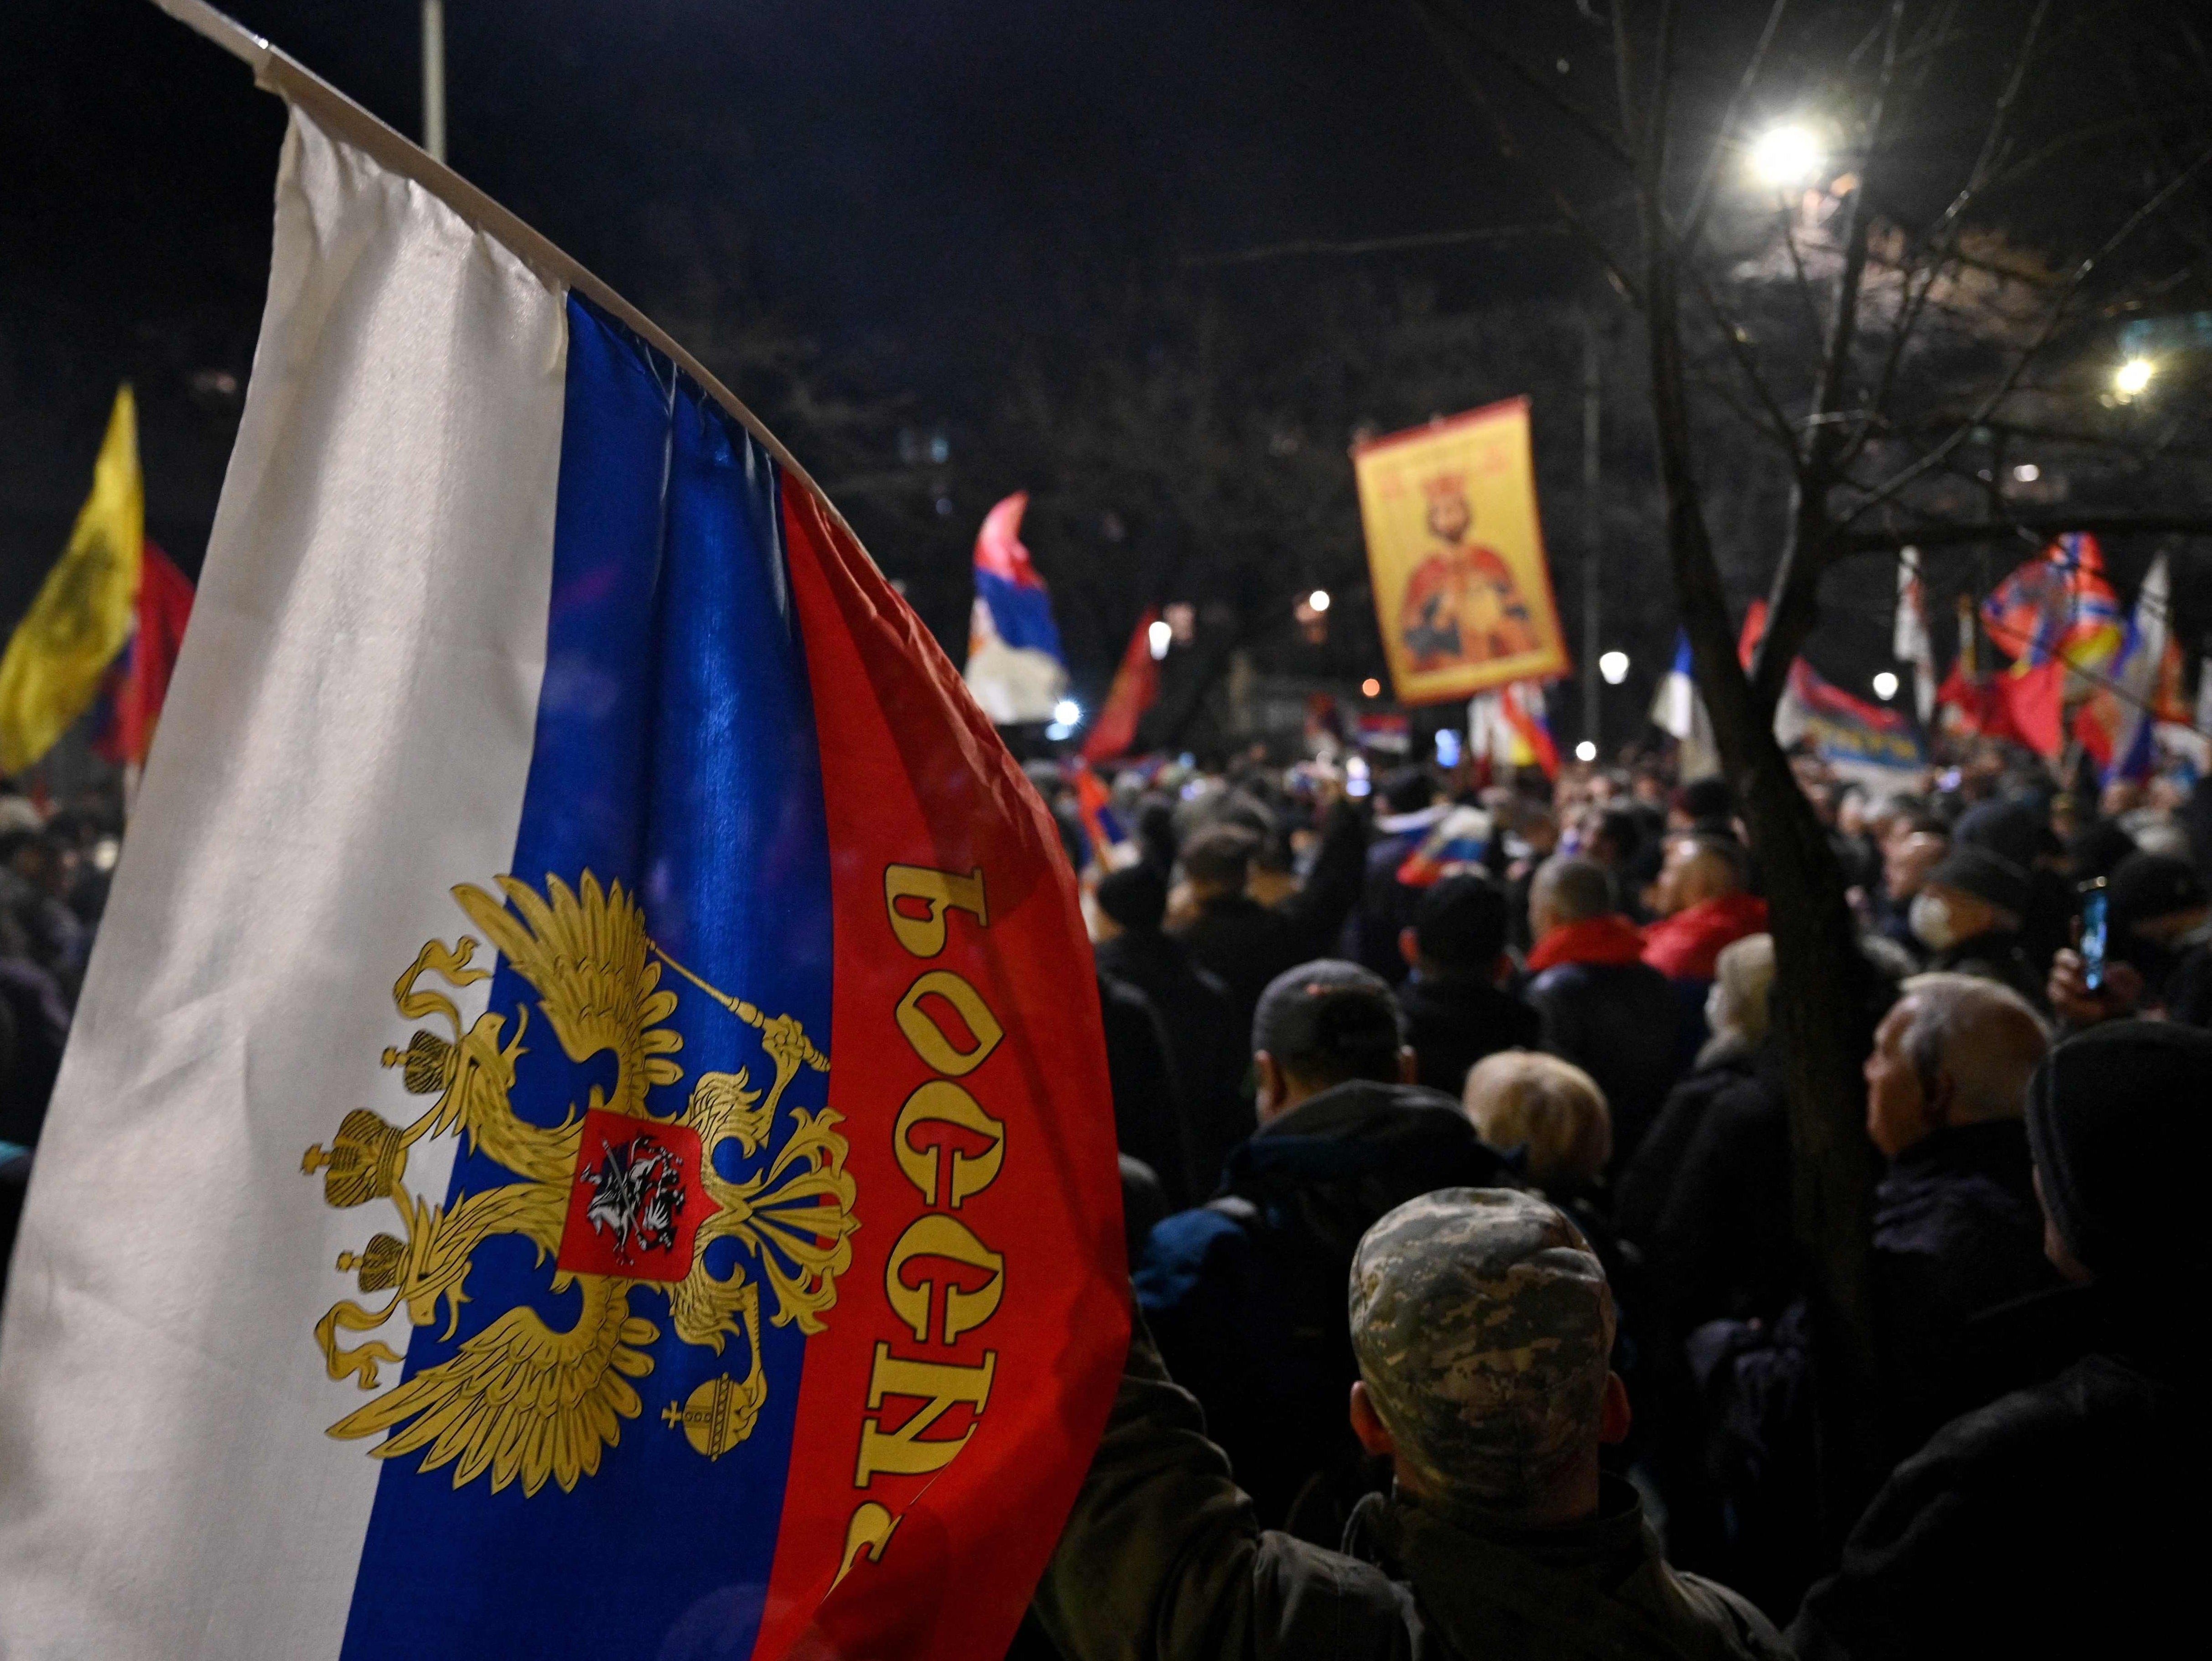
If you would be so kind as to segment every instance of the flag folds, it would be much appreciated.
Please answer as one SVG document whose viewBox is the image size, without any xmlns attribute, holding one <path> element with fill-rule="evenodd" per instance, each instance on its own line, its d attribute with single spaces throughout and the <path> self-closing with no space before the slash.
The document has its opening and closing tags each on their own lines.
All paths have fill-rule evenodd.
<svg viewBox="0 0 2212 1661">
<path fill-rule="evenodd" d="M 1029 500 L 1027 492 L 1018 492 L 994 506 L 978 532 L 974 557 L 975 593 L 965 678 L 969 690 L 991 719 L 1000 725 L 1051 721 L 1068 684 L 1061 644 L 1048 590 L 1018 532 Z"/>
<path fill-rule="evenodd" d="M 1059 1530 L 1115 1388 L 1127 1324 L 1111 1102 L 1078 899 L 1049 818 L 946 661 L 816 491 L 712 389 L 632 329 L 549 246 L 327 94 L 324 109 L 295 106 L 281 167 L 270 290 L 249 396 L 183 653 L 36 1163 L 0 1347 L 0 1650 L 109 1658 L 966 1656 L 1003 1650 Z"/>
<path fill-rule="evenodd" d="M 127 384 L 118 389 L 94 466 L 94 482 L 62 557 L 48 574 L 27 615 L 19 622 L 0 660 L 0 774 L 13 775 L 37 763 L 96 697 L 106 671 L 131 634 L 139 586 L 144 510 L 134 397 Z"/>
</svg>

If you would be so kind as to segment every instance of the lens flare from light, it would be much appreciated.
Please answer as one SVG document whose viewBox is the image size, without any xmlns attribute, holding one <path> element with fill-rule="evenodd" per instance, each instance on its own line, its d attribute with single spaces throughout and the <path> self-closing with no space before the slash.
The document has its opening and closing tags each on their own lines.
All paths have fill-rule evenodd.
<svg viewBox="0 0 2212 1661">
<path fill-rule="evenodd" d="M 1823 145 L 1812 129 L 1800 123 L 1784 123 L 1766 130 L 1752 145 L 1749 158 L 1753 173 L 1763 183 L 1782 189 L 1810 184 L 1826 161 Z"/>
</svg>

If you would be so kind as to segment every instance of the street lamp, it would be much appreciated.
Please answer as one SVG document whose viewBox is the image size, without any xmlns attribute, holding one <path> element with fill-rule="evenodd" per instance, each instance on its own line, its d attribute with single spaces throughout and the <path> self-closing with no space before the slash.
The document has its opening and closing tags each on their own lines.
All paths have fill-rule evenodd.
<svg viewBox="0 0 2212 1661">
<path fill-rule="evenodd" d="M 1599 659 L 1599 667 L 1601 674 L 1607 684 L 1616 686 L 1624 684 L 1630 671 L 1630 660 L 1626 653 L 1617 650 L 1605 652 Z"/>
<path fill-rule="evenodd" d="M 2123 397 L 2132 397 L 2144 392 L 2155 374 L 2155 365 L 2148 358 L 2136 357 L 2124 362 L 2114 374 L 2114 386 Z"/>
<path fill-rule="evenodd" d="M 1361 689 L 1364 695 L 1370 699 L 1379 697 L 1382 690 L 1379 678 L 1370 677 L 1362 681 Z"/>
<path fill-rule="evenodd" d="M 1797 123 L 1783 123 L 1769 129 L 1755 140 L 1749 149 L 1750 167 L 1755 177 L 1761 182 L 1782 190 L 1808 184 L 1819 173 L 1826 160 L 1824 145 L 1811 127 Z"/>
<path fill-rule="evenodd" d="M 1154 620 L 1149 626 L 1147 632 L 1148 648 L 1152 659 L 1156 661 L 1164 660 L 1169 650 L 1173 636 L 1172 626 L 1164 620 Z"/>
<path fill-rule="evenodd" d="M 1316 613 L 1324 613 L 1328 611 L 1332 603 L 1332 596 L 1324 589 L 1316 588 L 1308 597 L 1307 603 L 1310 609 Z"/>
<path fill-rule="evenodd" d="M 1584 739 L 1577 744 L 1575 751 L 1576 760 L 1585 764 L 1595 762 L 1598 752 L 1597 746 L 1594 741 Z"/>
<path fill-rule="evenodd" d="M 1072 728 L 1080 721 L 1083 714 L 1080 705 L 1072 698 L 1062 698 L 1056 703 L 1052 712 L 1054 723 Z"/>
<path fill-rule="evenodd" d="M 1884 670 L 1875 673 L 1871 682 L 1872 689 L 1879 699 L 1886 703 L 1894 698 L 1899 691 L 1900 683 L 1898 676 L 1893 672 Z"/>
</svg>

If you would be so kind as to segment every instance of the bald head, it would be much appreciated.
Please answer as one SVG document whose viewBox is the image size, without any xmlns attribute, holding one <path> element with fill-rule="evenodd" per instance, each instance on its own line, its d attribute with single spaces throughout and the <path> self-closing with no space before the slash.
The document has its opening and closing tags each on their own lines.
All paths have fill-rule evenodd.
<svg viewBox="0 0 2212 1661">
<path fill-rule="evenodd" d="M 1539 867 L 1528 891 L 1531 930 L 1539 940 L 1554 928 L 1611 913 L 1617 907 L 1613 879 L 1605 867 L 1593 861 L 1577 857 L 1553 856 Z"/>
<path fill-rule="evenodd" d="M 1662 909 L 1670 913 L 1745 890 L 1749 881 L 1748 859 L 1741 845 L 1728 837 L 1698 834 L 1675 837 L 1668 843 L 1659 882 L 1659 894 Z"/>
<path fill-rule="evenodd" d="M 2022 1116 L 2029 1079 L 2048 1048 L 2047 1029 L 2028 1003 L 2012 989 L 1976 977 L 1930 973 L 1905 981 L 1901 996 L 1877 1030 L 1875 1051 L 1867 1062 L 1869 1134 L 1893 1158 L 1937 1130 Z"/>
</svg>

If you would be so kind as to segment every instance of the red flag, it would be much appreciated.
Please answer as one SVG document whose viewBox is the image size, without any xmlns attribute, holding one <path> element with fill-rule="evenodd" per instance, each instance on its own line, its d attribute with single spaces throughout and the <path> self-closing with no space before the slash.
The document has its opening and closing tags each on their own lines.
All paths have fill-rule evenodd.
<svg viewBox="0 0 2212 1661">
<path fill-rule="evenodd" d="M 1754 598 L 1749 604 L 1741 629 L 1738 645 L 1740 665 L 1747 673 L 1750 671 L 1754 655 L 1765 631 L 1768 618 L 1767 602 L 1762 598 Z"/>
<path fill-rule="evenodd" d="M 142 566 L 135 631 L 109 684 L 110 720 L 94 745 L 99 753 L 115 764 L 143 764 L 149 750 L 192 605 L 194 587 L 149 538 L 142 544 Z"/>
<path fill-rule="evenodd" d="M 1969 734 L 2017 742 L 2051 758 L 2060 755 L 2063 740 L 2063 665 L 2056 657 L 2030 670 L 1972 678 L 1964 672 L 1963 663 L 1955 663 L 1939 691 L 1937 703 L 1957 711 L 1961 727 Z"/>
<path fill-rule="evenodd" d="M 1140 717 L 1158 700 L 1158 667 L 1151 650 L 1151 629 L 1160 615 L 1157 606 L 1145 611 L 1131 636 L 1106 700 L 1082 746 L 1081 754 L 1086 762 L 1098 763 L 1127 754 L 1133 748 Z"/>
</svg>

